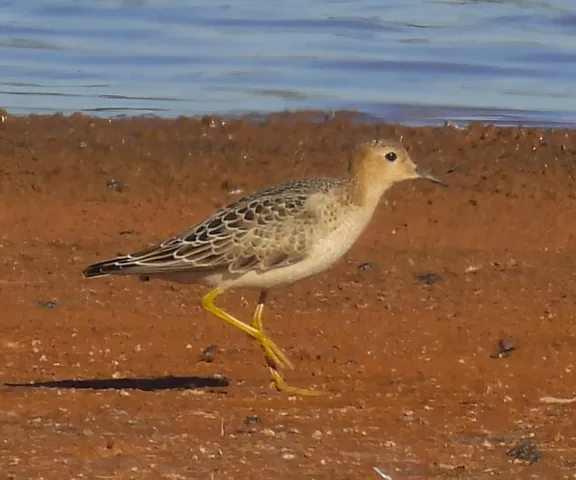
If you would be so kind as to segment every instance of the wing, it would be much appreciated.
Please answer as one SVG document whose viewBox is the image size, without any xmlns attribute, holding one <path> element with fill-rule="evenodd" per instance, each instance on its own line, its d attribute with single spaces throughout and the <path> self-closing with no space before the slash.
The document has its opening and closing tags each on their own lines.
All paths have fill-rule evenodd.
<svg viewBox="0 0 576 480">
<path fill-rule="evenodd" d="M 301 227 L 314 219 L 315 213 L 309 206 L 309 197 L 330 188 L 334 181 L 315 179 L 289 182 L 244 198 L 222 209 L 208 219 L 183 233 L 157 245 L 136 253 L 91 266 L 84 272 L 88 276 L 111 274 L 148 274 L 195 269 L 210 270 L 226 269 L 231 272 L 241 272 L 249 270 L 265 270 L 282 267 L 298 262 L 306 256 L 311 239 L 309 231 Z"/>
</svg>

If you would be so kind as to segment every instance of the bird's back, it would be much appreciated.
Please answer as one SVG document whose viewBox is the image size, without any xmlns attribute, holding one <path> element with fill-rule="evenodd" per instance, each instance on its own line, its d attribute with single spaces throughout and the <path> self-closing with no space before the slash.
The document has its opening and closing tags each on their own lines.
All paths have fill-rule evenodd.
<svg viewBox="0 0 576 480">
<path fill-rule="evenodd" d="M 207 219 L 188 230 L 162 243 L 135 253 L 90 266 L 83 272 L 87 277 L 111 274 L 129 274 L 144 275 L 195 270 L 213 271 L 222 270 L 239 273 L 251 270 L 263 271 L 293 264 L 306 257 L 313 245 L 318 234 L 328 234 L 337 227 L 338 220 L 334 214 L 337 202 L 342 201 L 346 186 L 344 180 L 325 178 L 311 178 L 290 181 L 265 189 L 243 198 L 221 209 Z"/>
</svg>

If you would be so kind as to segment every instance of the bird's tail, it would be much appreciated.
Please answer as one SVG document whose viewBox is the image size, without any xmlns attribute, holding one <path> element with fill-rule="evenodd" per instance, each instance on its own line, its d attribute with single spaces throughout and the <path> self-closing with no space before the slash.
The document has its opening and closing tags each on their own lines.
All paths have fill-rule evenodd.
<svg viewBox="0 0 576 480">
<path fill-rule="evenodd" d="M 100 277 L 110 275 L 126 274 L 130 273 L 126 267 L 127 266 L 125 262 L 129 258 L 125 257 L 119 257 L 106 261 L 93 264 L 87 267 L 83 270 L 83 274 L 85 278 L 89 278 Z"/>
<path fill-rule="evenodd" d="M 112 259 L 91 265 L 84 269 L 83 273 L 86 278 L 98 277 L 110 275 L 142 275 L 160 273 L 167 271 L 182 270 L 190 269 L 190 264 L 183 262 L 175 256 L 181 246 L 181 242 L 177 241 L 171 241 L 163 244 L 153 246 L 132 254 L 120 256 Z"/>
</svg>

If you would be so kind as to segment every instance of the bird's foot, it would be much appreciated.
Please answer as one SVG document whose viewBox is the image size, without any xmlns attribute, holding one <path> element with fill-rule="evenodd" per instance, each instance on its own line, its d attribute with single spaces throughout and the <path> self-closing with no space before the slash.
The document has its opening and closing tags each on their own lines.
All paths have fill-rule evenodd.
<svg viewBox="0 0 576 480">
<path fill-rule="evenodd" d="M 282 376 L 279 371 L 274 368 L 270 367 L 270 372 L 272 377 L 273 383 L 277 390 L 288 394 L 302 396 L 316 396 L 327 395 L 328 392 L 321 391 L 301 388 L 292 386 L 287 384 Z"/>
</svg>

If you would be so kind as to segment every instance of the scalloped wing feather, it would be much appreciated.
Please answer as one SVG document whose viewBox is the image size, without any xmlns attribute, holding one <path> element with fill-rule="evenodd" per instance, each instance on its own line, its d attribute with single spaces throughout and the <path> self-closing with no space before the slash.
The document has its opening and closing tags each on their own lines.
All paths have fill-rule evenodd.
<svg viewBox="0 0 576 480">
<path fill-rule="evenodd" d="M 341 182 L 333 179 L 309 179 L 289 182 L 264 190 L 240 200 L 222 209 L 208 219 L 183 233 L 162 243 L 132 254 L 95 265 L 103 273 L 148 274 L 189 270 L 207 270 L 226 269 L 232 272 L 243 272 L 251 270 L 267 270 L 291 265 L 305 258 L 310 244 L 310 236 L 302 228 L 302 224 L 313 221 L 316 213 L 308 207 L 308 198 L 317 193 L 326 193 Z"/>
</svg>

